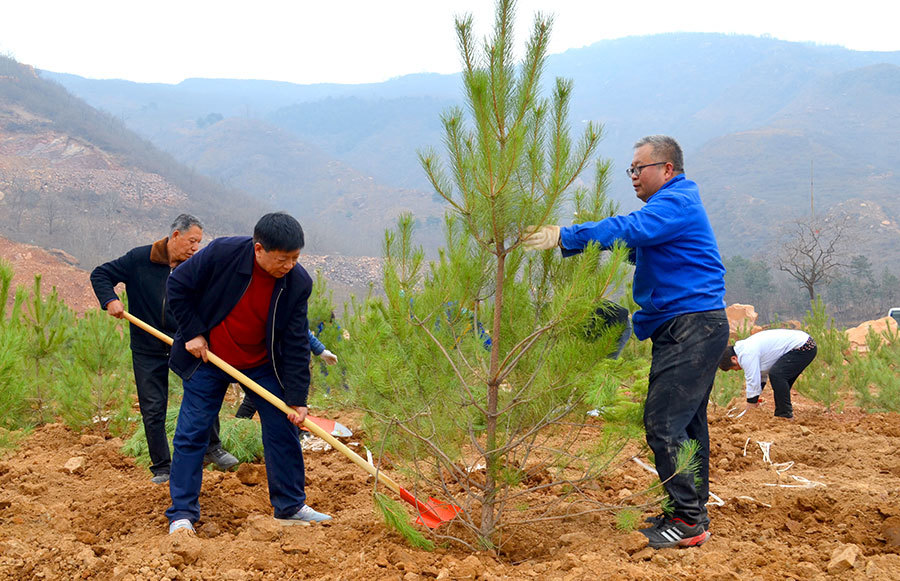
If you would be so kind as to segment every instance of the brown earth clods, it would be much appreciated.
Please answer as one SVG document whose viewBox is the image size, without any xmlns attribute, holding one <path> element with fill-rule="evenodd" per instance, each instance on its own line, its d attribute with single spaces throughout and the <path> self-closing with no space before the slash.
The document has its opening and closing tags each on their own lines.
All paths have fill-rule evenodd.
<svg viewBox="0 0 900 581">
<path fill-rule="evenodd" d="M 335 450 L 305 453 L 309 505 L 335 516 L 331 523 L 306 527 L 283 527 L 272 520 L 262 465 L 250 464 L 233 473 L 205 471 L 201 502 L 203 513 L 196 536 L 167 534 L 168 488 L 151 484 L 148 471 L 120 453 L 121 441 L 103 434 L 77 434 L 56 423 L 40 428 L 0 463 L 0 579 L 235 579 L 658 579 L 900 579 L 900 457 L 900 414 L 863 414 L 855 410 L 831 415 L 797 396 L 794 422 L 773 418 L 771 404 L 735 420 L 720 409 L 711 411 L 711 490 L 725 505 L 710 507 L 713 537 L 701 548 L 649 550 L 641 533 L 617 531 L 610 513 L 600 513 L 526 527 L 499 555 L 474 554 L 450 545 L 429 552 L 412 549 L 382 523 L 372 501 L 372 480 Z M 598 497 L 615 503 L 625 489 L 636 491 L 650 485 L 652 476 L 628 459 L 598 486 Z M 771 442 L 769 465 L 758 442 Z M 353 427 L 352 418 L 335 418 Z"/>
</svg>

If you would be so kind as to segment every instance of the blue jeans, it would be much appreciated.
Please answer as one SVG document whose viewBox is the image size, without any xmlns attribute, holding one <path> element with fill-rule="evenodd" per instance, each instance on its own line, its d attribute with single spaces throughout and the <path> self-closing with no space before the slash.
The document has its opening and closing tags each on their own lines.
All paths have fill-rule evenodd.
<svg viewBox="0 0 900 581">
<path fill-rule="evenodd" d="M 137 352 L 132 351 L 134 377 L 136 384 L 139 404 L 151 463 L 150 470 L 155 475 L 170 474 L 171 457 L 165 425 L 168 397 L 168 380 L 169 376 L 168 355 Z M 210 447 L 220 447 L 218 416 L 216 418 L 209 440 Z"/>
<path fill-rule="evenodd" d="M 217 418 L 229 383 L 233 381 L 226 373 L 208 362 L 199 366 L 190 378 L 183 382 L 184 392 L 173 442 L 174 450 L 169 483 L 172 504 L 165 514 L 170 522 L 185 518 L 195 523 L 200 517 L 199 496 L 202 482 L 203 460 L 212 427 Z M 253 399 L 260 416 L 270 500 L 276 518 L 284 518 L 294 515 L 305 503 L 305 471 L 297 427 L 289 422 L 286 415 L 254 392 L 248 390 L 246 394 Z M 242 372 L 281 399 L 285 397 L 274 373 L 269 363 Z"/>
<path fill-rule="evenodd" d="M 724 310 L 679 315 L 665 323 L 653 334 L 652 358 L 644 419 L 647 442 L 654 453 L 656 468 L 674 509 L 673 515 L 690 524 L 707 521 L 706 505 L 709 494 L 709 438 L 707 418 L 707 405 L 720 357 L 727 346 L 729 335 L 729 326 Z M 676 475 L 678 449 L 688 440 L 697 440 L 700 445 L 696 458 L 700 466 L 697 474 L 688 469 Z"/>
</svg>

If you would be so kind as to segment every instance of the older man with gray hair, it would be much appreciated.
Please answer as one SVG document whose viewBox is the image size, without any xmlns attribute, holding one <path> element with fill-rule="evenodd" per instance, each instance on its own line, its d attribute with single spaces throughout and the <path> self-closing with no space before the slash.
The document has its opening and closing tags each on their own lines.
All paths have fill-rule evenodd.
<svg viewBox="0 0 900 581">
<path fill-rule="evenodd" d="M 197 218 L 188 214 L 180 214 L 172 224 L 168 236 L 149 245 L 137 247 L 120 257 L 95 268 L 90 275 L 92 286 L 102 308 L 115 318 L 123 318 L 124 306 L 113 287 L 124 282 L 128 294 L 130 313 L 171 336 L 175 334 L 178 326 L 166 303 L 166 283 L 171 272 L 198 251 L 203 234 L 203 226 Z M 134 325 L 130 325 L 130 344 L 139 404 L 151 461 L 152 482 L 159 484 L 168 482 L 171 463 L 171 454 L 165 430 L 165 422 L 168 399 L 169 346 Z M 205 460 L 226 471 L 240 462 L 224 449 L 218 436 L 219 426 L 217 421 L 211 432 Z"/>
<path fill-rule="evenodd" d="M 682 149 L 672 137 L 654 134 L 636 142 L 632 162 L 626 171 L 636 195 L 646 205 L 631 214 L 565 227 L 548 225 L 530 229 L 522 241 L 527 250 L 561 249 L 564 257 L 581 252 L 591 241 L 609 249 L 619 240 L 630 249 L 635 268 L 633 283 L 633 298 L 641 308 L 632 318 L 636 337 L 652 340 L 652 358 L 644 417 L 647 442 L 653 452 L 659 477 L 670 499 L 670 510 L 649 519 L 653 526 L 642 530 L 653 548 L 700 545 L 710 537 L 706 505 L 709 494 L 709 446 L 707 404 L 720 356 L 726 347 L 730 330 L 724 310 L 724 269 L 715 238 L 696 185 L 685 177 Z M 698 442 L 696 474 L 689 470 L 678 472 L 677 453 L 691 440 Z"/>
</svg>

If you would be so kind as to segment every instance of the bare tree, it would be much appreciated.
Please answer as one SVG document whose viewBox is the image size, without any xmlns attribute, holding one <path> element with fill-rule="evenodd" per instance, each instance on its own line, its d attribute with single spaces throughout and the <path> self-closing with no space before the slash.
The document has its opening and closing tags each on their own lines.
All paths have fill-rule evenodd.
<svg viewBox="0 0 900 581">
<path fill-rule="evenodd" d="M 821 218 L 817 217 L 798 220 L 785 230 L 776 260 L 779 270 L 783 271 L 798 281 L 807 292 L 811 303 L 815 300 L 817 286 L 827 283 L 840 273 L 847 265 L 851 240 L 850 217 L 846 215 L 840 216 L 829 215 Z"/>
<path fill-rule="evenodd" d="M 51 244 L 55 243 L 53 238 L 54 234 L 54 227 L 58 227 L 59 223 L 62 219 L 63 211 L 62 205 L 58 197 L 62 195 L 42 189 L 40 204 L 43 211 L 47 226 L 47 233 Z"/>
<path fill-rule="evenodd" d="M 10 212 L 14 218 L 15 226 L 15 231 L 19 234 L 22 230 L 22 225 L 26 214 L 32 211 L 38 205 L 39 195 L 35 190 L 29 189 L 13 189 L 7 196 Z"/>
</svg>

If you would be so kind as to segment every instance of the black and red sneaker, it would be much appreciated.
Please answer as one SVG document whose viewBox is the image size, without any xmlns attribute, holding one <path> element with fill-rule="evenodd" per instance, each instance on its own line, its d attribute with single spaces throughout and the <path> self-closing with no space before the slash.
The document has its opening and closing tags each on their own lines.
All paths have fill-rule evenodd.
<svg viewBox="0 0 900 581">
<path fill-rule="evenodd" d="M 668 517 L 665 513 L 661 513 L 661 514 L 648 517 L 644 519 L 644 522 L 649 523 L 653 528 L 664 522 Z M 706 518 L 701 519 L 701 522 L 708 531 L 710 522 L 709 517 L 704 517 Z"/>
<path fill-rule="evenodd" d="M 648 546 L 655 549 L 678 547 L 689 547 L 702 545 L 711 535 L 704 524 L 700 523 L 691 525 L 679 518 L 668 518 L 652 527 L 640 530 L 648 539 Z"/>
</svg>

